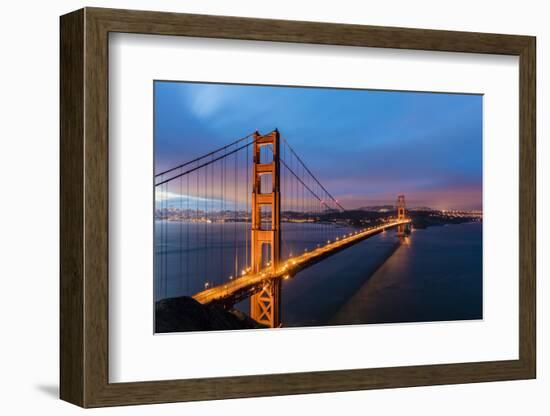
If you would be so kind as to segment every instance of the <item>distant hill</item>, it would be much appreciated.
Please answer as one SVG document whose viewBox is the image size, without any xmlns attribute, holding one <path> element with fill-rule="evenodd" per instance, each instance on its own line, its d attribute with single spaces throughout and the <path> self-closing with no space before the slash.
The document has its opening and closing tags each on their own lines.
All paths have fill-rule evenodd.
<svg viewBox="0 0 550 416">
<path fill-rule="evenodd" d="M 414 211 L 434 211 L 434 209 L 429 207 L 424 207 L 420 206 L 422 207 L 414 207 L 408 208 L 409 210 Z"/>
<path fill-rule="evenodd" d="M 360 211 L 373 212 L 380 212 L 395 211 L 396 207 L 392 205 L 377 205 L 373 206 L 367 206 L 356 209 Z M 420 206 L 418 207 L 407 207 L 408 210 L 413 211 L 434 211 L 434 209 L 429 207 Z"/>
<path fill-rule="evenodd" d="M 372 212 L 382 212 L 393 211 L 395 210 L 395 206 L 391 205 L 377 205 L 375 206 L 367 206 L 359 208 L 358 209 L 358 210 Z"/>
</svg>

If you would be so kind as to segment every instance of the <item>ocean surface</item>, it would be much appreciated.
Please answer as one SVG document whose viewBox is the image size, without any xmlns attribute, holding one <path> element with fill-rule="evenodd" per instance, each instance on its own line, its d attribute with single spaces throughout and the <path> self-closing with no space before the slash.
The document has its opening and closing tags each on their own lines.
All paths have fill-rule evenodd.
<svg viewBox="0 0 550 416">
<path fill-rule="evenodd" d="M 414 322 L 482 319 L 482 223 L 476 222 L 454 225 L 436 226 L 414 231 L 407 238 L 397 238 L 395 231 L 387 231 L 351 247 L 299 273 L 291 279 L 283 281 L 282 296 L 282 324 L 286 327 L 356 324 Z M 219 275 L 220 281 L 234 269 L 235 251 L 240 264 L 246 264 L 246 240 L 238 241 L 236 250 L 233 236 L 246 235 L 237 228 L 245 224 L 208 224 L 220 228 L 220 233 L 230 236 L 206 253 L 200 240 L 200 231 L 204 225 L 194 224 L 182 235 L 179 223 L 157 221 L 156 228 L 155 299 L 189 294 L 204 287 L 205 281 L 192 276 L 205 273 L 202 268 L 207 267 L 209 276 Z M 298 252 L 326 238 L 326 233 L 313 224 L 285 224 L 283 252 Z M 243 301 L 235 307 L 248 312 L 248 301 Z M 332 234 L 341 234 L 350 230 L 336 226 Z M 217 257 L 211 250 L 218 250 Z"/>
<path fill-rule="evenodd" d="M 288 284 L 288 290 L 283 290 L 283 322 L 288 326 L 415 322 L 482 319 L 482 223 L 467 223 L 435 227 L 413 231 L 411 236 L 401 241 L 392 233 L 382 234 L 348 249 L 304 271 Z M 315 299 L 326 298 L 322 306 L 316 304 Z M 318 275 L 320 281 L 312 283 Z M 294 285 L 297 290 L 290 290 Z"/>
</svg>

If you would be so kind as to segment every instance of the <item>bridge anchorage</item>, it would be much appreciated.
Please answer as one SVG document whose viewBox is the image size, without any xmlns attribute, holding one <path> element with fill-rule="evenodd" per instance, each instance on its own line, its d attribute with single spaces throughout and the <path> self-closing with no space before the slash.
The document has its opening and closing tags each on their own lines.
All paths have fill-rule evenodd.
<svg viewBox="0 0 550 416">
<path fill-rule="evenodd" d="M 379 219 L 371 226 L 360 228 L 350 226 L 345 209 L 315 176 L 280 133 L 276 130 L 262 135 L 257 131 L 209 153 L 156 175 L 155 180 L 156 198 L 163 203 L 156 211 L 156 218 L 164 219 L 159 226 L 159 253 L 155 259 L 157 282 L 168 298 L 168 274 L 182 283 L 179 291 L 203 304 L 215 303 L 229 309 L 242 300 L 250 299 L 250 318 L 270 328 L 281 327 L 281 311 L 282 281 L 315 264 L 351 246 L 391 228 L 396 228 L 398 237 L 405 237 L 409 230 L 410 220 L 407 216 L 404 195 L 398 195 L 395 216 Z M 169 253 L 175 253 L 168 238 L 175 234 L 179 240 L 179 249 L 176 259 L 168 260 Z M 292 232 L 304 233 L 305 238 L 291 239 Z M 171 205 L 166 201 L 179 194 L 178 202 Z M 168 228 L 168 222 L 172 220 L 177 221 Z M 185 257 L 182 249 L 185 245 Z"/>
</svg>

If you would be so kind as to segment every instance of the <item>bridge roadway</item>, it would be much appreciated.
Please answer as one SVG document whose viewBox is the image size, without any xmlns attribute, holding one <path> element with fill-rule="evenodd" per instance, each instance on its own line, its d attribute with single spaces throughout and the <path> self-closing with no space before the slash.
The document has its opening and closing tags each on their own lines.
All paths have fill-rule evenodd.
<svg viewBox="0 0 550 416">
<path fill-rule="evenodd" d="M 203 304 L 214 302 L 233 304 L 242 300 L 259 290 L 265 283 L 273 279 L 287 279 L 302 270 L 336 253 L 357 243 L 391 228 L 410 223 L 410 219 L 396 220 L 374 227 L 365 229 L 351 233 L 347 236 L 330 242 L 323 246 L 288 259 L 280 264 L 276 270 L 266 270 L 256 273 L 251 273 L 245 274 L 224 284 L 207 289 L 198 293 L 193 296 L 194 299 Z"/>
</svg>

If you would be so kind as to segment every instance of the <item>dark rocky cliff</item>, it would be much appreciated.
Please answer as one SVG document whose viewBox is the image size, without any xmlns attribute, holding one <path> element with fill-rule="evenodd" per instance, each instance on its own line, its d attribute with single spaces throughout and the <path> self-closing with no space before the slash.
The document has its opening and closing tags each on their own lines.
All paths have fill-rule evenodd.
<svg viewBox="0 0 550 416">
<path fill-rule="evenodd" d="M 237 310 L 227 310 L 218 305 L 203 305 L 190 297 L 184 296 L 180 297 L 164 299 L 156 302 L 155 309 L 155 333 L 198 331 L 221 330 L 246 329 L 266 328 L 258 323 L 245 314 Z"/>
</svg>

